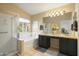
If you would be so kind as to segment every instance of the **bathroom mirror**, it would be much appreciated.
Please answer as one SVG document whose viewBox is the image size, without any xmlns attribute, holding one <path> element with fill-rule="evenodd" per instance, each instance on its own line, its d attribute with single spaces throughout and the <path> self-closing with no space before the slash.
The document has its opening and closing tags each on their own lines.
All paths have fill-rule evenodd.
<svg viewBox="0 0 79 59">
<path fill-rule="evenodd" d="M 72 12 L 67 12 L 69 13 L 66 13 L 63 15 L 52 17 L 45 17 L 43 18 L 43 22 L 45 25 L 46 26 L 45 31 L 52 33 L 50 32 L 54 31 L 52 29 L 52 27 L 56 27 L 55 26 L 51 24 L 57 24 L 58 26 L 57 27 L 59 32 L 61 32 L 62 28 L 65 28 L 69 33 L 71 30 L 72 18 Z"/>
</svg>

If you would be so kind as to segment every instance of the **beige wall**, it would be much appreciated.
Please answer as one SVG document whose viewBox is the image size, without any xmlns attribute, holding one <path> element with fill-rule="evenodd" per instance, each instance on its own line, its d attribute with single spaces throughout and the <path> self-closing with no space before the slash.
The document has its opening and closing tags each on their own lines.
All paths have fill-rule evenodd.
<svg viewBox="0 0 79 59">
<path fill-rule="evenodd" d="M 63 9 L 68 12 L 72 12 L 75 11 L 75 4 L 67 4 L 69 5 L 62 6 L 58 8 L 54 8 L 53 10 Z M 32 16 L 32 20 L 40 20 L 44 17 L 47 17 L 48 16 L 48 12 L 50 11 L 45 11 L 47 12 L 43 12 Z"/>
<path fill-rule="evenodd" d="M 5 3 L 0 3 L 0 10 L 4 10 L 16 13 L 17 14 L 19 14 L 19 16 L 24 18 L 31 19 L 31 16 L 26 12 L 25 12 L 17 6 L 15 4 Z"/>
</svg>

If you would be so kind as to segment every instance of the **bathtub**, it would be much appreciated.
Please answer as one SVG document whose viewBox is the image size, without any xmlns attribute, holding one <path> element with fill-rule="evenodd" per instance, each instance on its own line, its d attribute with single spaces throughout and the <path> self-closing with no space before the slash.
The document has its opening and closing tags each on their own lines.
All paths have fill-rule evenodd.
<svg viewBox="0 0 79 59">
<path fill-rule="evenodd" d="M 20 40 L 24 40 L 25 44 L 26 44 L 26 48 L 31 48 L 29 49 L 36 48 L 37 47 L 37 43 L 38 41 L 36 35 L 33 34 L 35 33 L 31 33 L 25 32 L 24 33 L 20 33 Z"/>
</svg>

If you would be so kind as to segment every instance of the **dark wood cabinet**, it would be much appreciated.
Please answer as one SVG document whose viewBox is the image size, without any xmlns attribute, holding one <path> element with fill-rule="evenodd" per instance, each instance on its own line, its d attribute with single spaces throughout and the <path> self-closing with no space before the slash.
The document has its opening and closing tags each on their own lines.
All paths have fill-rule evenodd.
<svg viewBox="0 0 79 59">
<path fill-rule="evenodd" d="M 59 41 L 59 49 L 61 53 L 67 54 L 67 40 L 61 39 Z"/>
<path fill-rule="evenodd" d="M 75 39 L 71 40 L 68 40 L 68 54 L 71 55 L 76 56 L 77 54 L 77 40 L 73 40 Z"/>
<path fill-rule="evenodd" d="M 39 47 L 46 48 L 47 50 L 50 46 L 50 38 L 55 38 L 59 39 L 59 52 L 62 53 L 63 53 L 70 56 L 77 56 L 77 39 L 69 38 L 59 37 L 51 36 L 39 35 L 38 43 Z"/>
<path fill-rule="evenodd" d="M 77 56 L 77 39 L 60 39 L 59 42 L 59 49 L 60 53 L 62 53 L 72 56 Z"/>
<path fill-rule="evenodd" d="M 39 47 L 46 48 L 47 50 L 50 46 L 50 38 L 46 36 L 43 36 L 39 35 L 38 43 Z"/>
</svg>

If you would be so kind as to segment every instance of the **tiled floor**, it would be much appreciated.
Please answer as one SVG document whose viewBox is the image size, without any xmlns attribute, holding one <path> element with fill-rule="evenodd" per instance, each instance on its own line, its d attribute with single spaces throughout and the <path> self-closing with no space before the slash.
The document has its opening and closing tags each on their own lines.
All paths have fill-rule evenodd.
<svg viewBox="0 0 79 59">
<path fill-rule="evenodd" d="M 24 44 L 23 56 L 66 56 L 63 54 L 61 54 L 57 51 L 59 50 L 52 49 L 48 49 L 40 48 L 36 49 L 32 48 L 27 48 Z"/>
</svg>

